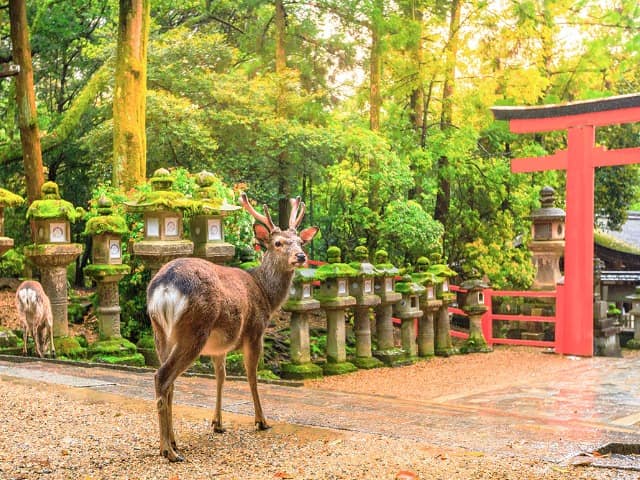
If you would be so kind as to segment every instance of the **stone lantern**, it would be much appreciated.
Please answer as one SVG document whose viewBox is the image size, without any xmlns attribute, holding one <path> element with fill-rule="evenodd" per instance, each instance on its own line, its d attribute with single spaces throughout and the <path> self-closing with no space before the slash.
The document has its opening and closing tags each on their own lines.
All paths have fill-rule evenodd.
<svg viewBox="0 0 640 480">
<path fill-rule="evenodd" d="M 184 197 L 182 193 L 170 190 L 174 180 L 169 171 L 162 168 L 155 171 L 149 182 L 152 187 L 152 191 L 143 195 L 135 202 L 124 202 L 130 211 L 143 214 L 144 228 L 144 239 L 133 244 L 133 253 L 140 258 L 150 269 L 153 276 L 162 265 L 173 259 L 192 255 L 194 248 L 193 242 L 183 239 L 183 211 L 193 206 L 193 201 Z"/>
<path fill-rule="evenodd" d="M 481 280 L 477 279 L 471 279 L 461 283 L 461 288 L 467 291 L 464 297 L 464 303 L 461 308 L 469 317 L 469 336 L 461 350 L 466 353 L 475 352 L 486 352 L 490 351 L 482 331 L 481 319 L 488 309 L 485 303 L 483 290 L 489 286 Z"/>
<path fill-rule="evenodd" d="M 625 299 L 631 302 L 632 307 L 629 313 L 633 318 L 634 322 L 634 338 L 630 340 L 626 343 L 627 348 L 640 349 L 640 286 L 636 286 L 634 293 L 625 297 Z"/>
<path fill-rule="evenodd" d="M 190 228 L 191 238 L 194 243 L 194 256 L 208 259 L 215 263 L 221 264 L 234 258 L 235 248 L 232 244 L 225 242 L 224 227 L 224 217 L 230 213 L 241 208 L 240 206 L 229 205 L 225 199 L 221 197 L 220 189 L 224 188 L 221 183 L 213 173 L 203 171 L 196 175 L 196 180 L 199 186 L 196 196 L 194 211 L 190 221 Z"/>
<path fill-rule="evenodd" d="M 42 199 L 34 201 L 26 212 L 27 219 L 31 221 L 33 239 L 36 243 L 25 247 L 24 252 L 26 257 L 39 268 L 43 287 L 51 302 L 53 318 L 53 332 L 55 338 L 68 337 L 67 278 L 67 266 L 77 258 L 82 252 L 83 248 L 81 244 L 71 243 L 70 224 L 74 222 L 84 214 L 81 208 L 76 209 L 71 203 L 60 198 L 58 185 L 53 182 L 46 182 L 42 187 Z M 56 350 L 59 355 L 70 356 L 82 353 L 82 349 L 75 339 L 68 339 L 56 341 Z"/>
<path fill-rule="evenodd" d="M 300 268 L 295 271 L 288 299 L 283 306 L 283 310 L 291 312 L 290 332 L 290 362 L 284 362 L 280 364 L 282 377 L 292 379 L 305 379 L 321 377 L 323 369 L 311 362 L 309 327 L 309 317 L 311 312 L 320 308 L 320 302 L 313 298 L 313 283 L 315 276 L 315 270 L 306 268 Z"/>
<path fill-rule="evenodd" d="M 456 352 L 452 344 L 450 333 L 450 319 L 448 311 L 448 307 L 455 301 L 456 295 L 449 290 L 449 278 L 455 276 L 456 272 L 449 268 L 445 263 L 441 263 L 442 259 L 441 255 L 436 253 L 431 256 L 431 265 L 427 271 L 431 273 L 436 277 L 436 298 L 442 302 L 435 317 L 435 354 L 439 356 L 448 356 Z"/>
<path fill-rule="evenodd" d="M 384 250 L 378 250 L 375 254 L 375 268 L 380 274 L 375 278 L 374 293 L 381 298 L 381 303 L 375 308 L 376 318 L 376 329 L 377 349 L 373 354 L 377 358 L 389 365 L 405 358 L 405 353 L 400 349 L 396 348 L 394 338 L 394 331 L 392 315 L 393 313 L 393 305 L 401 300 L 402 295 L 395 291 L 395 278 L 399 271 L 397 268 L 388 261 L 388 253 Z"/>
<path fill-rule="evenodd" d="M 315 293 L 315 298 L 320 301 L 320 306 L 325 310 L 327 319 L 327 362 L 324 367 L 324 373 L 328 375 L 345 373 L 357 370 L 356 366 L 346 360 L 346 333 L 345 329 L 346 315 L 346 309 L 356 304 L 356 299 L 349 294 L 349 284 L 351 279 L 357 276 L 357 271 L 348 265 L 340 262 L 341 250 L 337 247 L 330 247 L 327 252 L 329 262 L 315 270 L 315 278 L 321 282 L 320 287 Z"/>
<path fill-rule="evenodd" d="M 423 317 L 423 313 L 420 307 L 420 296 L 426 291 L 425 287 L 413 281 L 409 275 L 405 275 L 395 286 L 397 292 L 401 293 L 402 299 L 394 305 L 394 313 L 397 318 L 401 319 L 401 337 L 403 350 L 411 357 L 417 356 L 417 347 L 415 327 L 415 320 Z"/>
<path fill-rule="evenodd" d="M 136 351 L 136 346 L 127 340 L 122 338 L 120 330 L 120 312 L 118 283 L 124 276 L 130 272 L 130 267 L 122 262 L 122 235 L 128 232 L 124 217 L 113 214 L 113 202 L 108 198 L 103 196 L 97 202 L 97 215 L 87 219 L 84 235 L 91 236 L 92 241 L 91 264 L 84 268 L 84 273 L 96 282 L 98 302 L 96 313 L 98 319 L 99 335 L 99 340 L 88 347 L 88 353 L 93 361 L 144 366 L 144 357 Z"/>
<path fill-rule="evenodd" d="M 560 269 L 560 260 L 564 253 L 565 243 L 565 211 L 554 206 L 556 198 L 555 191 L 551 186 L 545 186 L 540 193 L 541 208 L 536 209 L 531 213 L 532 227 L 532 240 L 529 245 L 532 255 L 532 260 L 536 269 L 536 276 L 532 286 L 533 290 L 553 290 L 562 276 Z"/>
<path fill-rule="evenodd" d="M 422 357 L 427 357 L 435 355 L 435 322 L 434 317 L 436 313 L 442 305 L 442 300 L 436 299 L 436 284 L 437 278 L 435 274 L 428 271 L 429 265 L 429 260 L 425 257 L 420 257 L 417 261 L 416 271 L 412 276 L 412 280 L 425 288 L 420 298 L 420 304 L 423 314 L 422 318 L 418 320 L 418 334 L 417 339 L 418 355 Z"/>
<path fill-rule="evenodd" d="M 7 207 L 16 207 L 21 205 L 25 202 L 23 198 L 5 189 L 0 188 L 0 257 L 13 247 L 14 243 L 13 239 L 5 236 L 4 225 L 4 209 Z"/>
<path fill-rule="evenodd" d="M 364 246 L 358 246 L 355 250 L 355 261 L 348 264 L 358 272 L 356 277 L 353 278 L 350 287 L 350 294 L 356 298 L 354 325 L 356 340 L 356 357 L 353 362 L 358 368 L 367 369 L 382 366 L 382 362 L 376 358 L 372 356 L 370 309 L 380 304 L 381 300 L 374 292 L 375 278 L 380 274 L 368 260 L 368 249 Z"/>
</svg>

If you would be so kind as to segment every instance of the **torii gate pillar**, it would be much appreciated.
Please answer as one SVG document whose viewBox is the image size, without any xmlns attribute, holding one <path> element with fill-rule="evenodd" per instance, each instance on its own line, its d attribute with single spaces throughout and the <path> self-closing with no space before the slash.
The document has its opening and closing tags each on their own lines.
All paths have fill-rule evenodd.
<svg viewBox="0 0 640 480">
<path fill-rule="evenodd" d="M 604 148 L 595 146 L 595 127 L 640 121 L 640 93 L 596 100 L 557 105 L 526 107 L 492 107 L 492 111 L 496 120 L 508 120 L 512 133 L 531 133 L 558 130 L 567 130 L 567 149 L 542 157 L 514 159 L 511 164 L 512 172 L 528 172 L 561 169 L 567 170 L 566 187 L 566 213 L 565 278 L 563 293 L 563 318 L 558 318 L 556 325 L 556 353 L 586 356 L 593 356 L 593 312 L 594 180 L 596 167 L 640 163 L 640 148 L 630 148 L 608 151 Z"/>
</svg>

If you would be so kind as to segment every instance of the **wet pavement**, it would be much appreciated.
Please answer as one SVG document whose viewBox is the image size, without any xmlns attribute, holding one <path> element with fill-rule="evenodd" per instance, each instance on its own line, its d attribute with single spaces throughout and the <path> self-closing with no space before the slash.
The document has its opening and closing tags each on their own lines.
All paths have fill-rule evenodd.
<svg viewBox="0 0 640 480">
<path fill-rule="evenodd" d="M 413 439 L 439 446 L 455 447 L 490 455 L 512 455 L 563 464 L 582 461 L 640 471 L 640 413 L 640 357 L 621 359 L 598 358 L 581 358 L 550 377 L 524 385 L 486 387 L 479 393 L 465 393 L 418 401 L 409 401 L 395 397 L 318 390 L 295 385 L 261 383 L 259 387 L 264 411 L 271 421 L 346 431 L 354 431 L 395 438 Z M 153 371 L 132 369 L 128 371 L 99 367 L 85 367 L 50 361 L 16 362 L 20 358 L 0 357 L 0 376 L 7 380 L 15 378 L 111 393 L 130 398 L 154 400 Z M 215 406 L 215 379 L 200 377 L 181 377 L 176 383 L 175 401 L 180 404 L 211 409 Z M 223 395 L 223 411 L 248 416 L 247 422 L 253 422 L 253 408 L 247 383 L 243 381 L 226 381 Z M 590 455 L 607 444 L 622 444 L 622 455 Z"/>
</svg>

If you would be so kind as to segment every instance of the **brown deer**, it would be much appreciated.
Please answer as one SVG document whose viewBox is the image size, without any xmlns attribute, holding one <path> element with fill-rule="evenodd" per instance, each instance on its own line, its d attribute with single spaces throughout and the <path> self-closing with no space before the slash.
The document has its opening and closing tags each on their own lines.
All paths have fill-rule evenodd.
<svg viewBox="0 0 640 480">
<path fill-rule="evenodd" d="M 27 356 L 27 341 L 30 333 L 33 338 L 36 352 L 39 357 L 44 357 L 45 346 L 49 346 L 48 350 L 52 357 L 55 357 L 55 348 L 53 340 L 53 319 L 50 301 L 39 282 L 30 280 L 21 283 L 16 292 L 16 300 L 15 300 L 18 316 L 23 326 L 23 354 Z"/>
<path fill-rule="evenodd" d="M 200 355 L 210 355 L 213 359 L 216 381 L 216 407 L 212 425 L 215 432 L 224 432 L 221 415 L 221 395 L 226 373 L 225 369 L 226 353 L 242 347 L 245 367 L 254 405 L 255 423 L 259 431 L 269 428 L 261 407 L 257 386 L 257 368 L 262 349 L 263 333 L 271 317 L 287 298 L 295 268 L 303 265 L 308 260 L 301 247 L 312 240 L 318 229 L 314 227 L 307 228 L 298 235 L 296 231 L 304 216 L 305 207 L 299 198 L 290 200 L 292 206 L 288 230 L 282 230 L 275 226 L 265 204 L 263 216 L 256 212 L 243 192 L 241 199 L 242 206 L 257 220 L 263 224 L 254 224 L 255 237 L 266 251 L 259 266 L 249 271 L 213 264 L 206 260 L 194 258 L 180 258 L 165 264 L 152 279 L 147 290 L 148 311 L 154 331 L 156 347 L 161 364 L 155 375 L 155 385 L 160 433 L 160 454 L 172 461 L 182 461 L 184 457 L 177 451 L 172 422 L 172 404 L 175 380 Z"/>
</svg>

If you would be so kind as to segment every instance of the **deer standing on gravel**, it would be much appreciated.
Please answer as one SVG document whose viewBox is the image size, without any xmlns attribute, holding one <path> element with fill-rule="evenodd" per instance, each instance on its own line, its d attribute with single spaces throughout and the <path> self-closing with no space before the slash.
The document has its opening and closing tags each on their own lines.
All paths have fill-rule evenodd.
<svg viewBox="0 0 640 480">
<path fill-rule="evenodd" d="M 53 340 L 53 319 L 50 301 L 39 282 L 31 280 L 28 280 L 21 283 L 16 292 L 16 306 L 19 319 L 23 326 L 23 354 L 27 356 L 27 341 L 30 333 L 33 338 L 37 355 L 42 358 L 44 356 L 45 346 L 49 345 L 48 350 L 52 357 L 55 357 L 55 348 Z"/>
<path fill-rule="evenodd" d="M 275 226 L 265 204 L 263 216 L 256 212 L 243 192 L 241 199 L 242 206 L 257 220 L 263 224 L 254 224 L 254 235 L 265 251 L 261 265 L 249 271 L 217 265 L 199 258 L 180 258 L 165 264 L 152 279 L 147 290 L 148 311 L 154 331 L 156 347 L 161 364 L 155 375 L 155 386 L 160 432 L 160 454 L 172 461 L 182 461 L 183 457 L 177 451 L 172 422 L 172 405 L 175 379 L 188 368 L 199 355 L 211 355 L 216 379 L 216 408 L 212 425 L 215 432 L 224 432 L 221 415 L 221 395 L 226 373 L 225 369 L 226 353 L 242 347 L 245 367 L 254 405 L 255 423 L 259 430 L 269 429 L 261 407 L 257 386 L 257 368 L 262 349 L 263 333 L 271 317 L 287 298 L 295 268 L 303 265 L 307 258 L 301 247 L 312 240 L 318 229 L 314 227 L 307 228 L 298 235 L 296 231 L 302 220 L 305 208 L 299 197 L 290 201 L 292 206 L 288 230 L 282 230 Z"/>
</svg>

